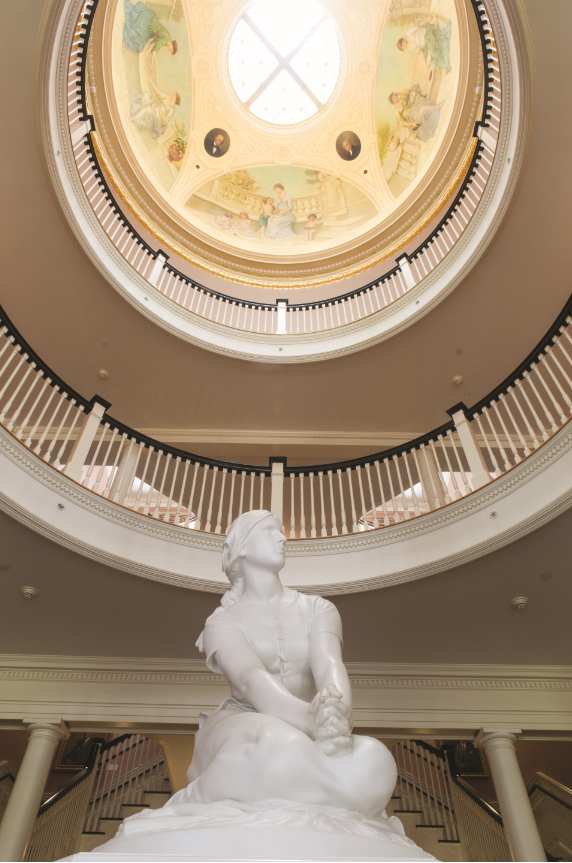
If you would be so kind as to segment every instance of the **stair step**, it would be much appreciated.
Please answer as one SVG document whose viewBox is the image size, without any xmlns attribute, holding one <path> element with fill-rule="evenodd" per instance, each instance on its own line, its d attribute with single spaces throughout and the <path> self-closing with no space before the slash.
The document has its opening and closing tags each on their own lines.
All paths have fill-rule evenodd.
<svg viewBox="0 0 572 863">
<path fill-rule="evenodd" d="M 413 815 L 417 816 L 423 814 L 422 810 L 403 810 L 397 809 L 393 811 L 395 815 Z"/>
<path fill-rule="evenodd" d="M 89 852 L 95 849 L 100 845 L 104 844 L 109 839 L 104 831 L 86 831 L 82 833 L 79 851 L 85 853 Z"/>
<path fill-rule="evenodd" d="M 165 791 L 166 792 L 145 792 L 144 795 L 145 802 L 150 808 L 155 810 L 162 808 L 171 797 L 172 796 L 171 792 Z"/>
<path fill-rule="evenodd" d="M 122 804 L 121 809 L 122 814 L 123 818 L 127 818 L 133 815 L 137 814 L 145 809 L 153 808 L 148 804 Z"/>
<path fill-rule="evenodd" d="M 417 829 L 444 829 L 444 825 L 421 824 L 420 824 L 416 825 Z"/>
<path fill-rule="evenodd" d="M 454 846 L 460 846 L 460 840 L 453 840 L 442 839 L 438 840 L 439 844 L 446 844 Z"/>
</svg>

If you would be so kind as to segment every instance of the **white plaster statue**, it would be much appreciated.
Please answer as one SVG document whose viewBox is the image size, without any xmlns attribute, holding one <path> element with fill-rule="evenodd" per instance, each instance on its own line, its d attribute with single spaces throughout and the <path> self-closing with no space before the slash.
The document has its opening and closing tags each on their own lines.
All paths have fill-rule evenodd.
<svg viewBox="0 0 572 863">
<path fill-rule="evenodd" d="M 369 837 L 369 846 L 356 849 L 351 855 L 382 860 L 433 860 L 406 837 L 397 818 L 387 818 L 384 811 L 396 784 L 397 769 L 390 751 L 377 739 L 352 734 L 352 690 L 342 658 L 342 630 L 340 616 L 334 605 L 321 597 L 302 594 L 283 586 L 278 576 L 285 563 L 285 537 L 281 523 L 268 511 L 256 510 L 242 514 L 231 526 L 223 550 L 223 566 L 232 586 L 208 620 L 197 644 L 205 653 L 208 668 L 227 677 L 232 694 L 211 715 L 202 715 L 186 788 L 175 794 L 161 810 L 146 810 L 125 820 L 114 840 L 99 848 L 97 852 L 132 853 L 152 846 L 132 843 L 154 834 L 152 849 L 174 850 L 172 841 L 158 845 L 159 836 L 186 831 L 186 842 L 175 851 L 192 859 L 193 840 L 197 830 L 209 828 L 211 856 L 222 851 L 213 851 L 212 836 L 216 827 L 219 838 L 235 827 L 256 829 L 266 836 L 269 828 L 287 830 L 290 843 L 298 837 L 285 856 L 295 859 L 297 847 L 302 858 L 331 856 L 323 844 L 325 833 L 346 834 L 354 850 L 359 837 Z M 284 845 L 274 842 L 276 857 L 284 857 Z"/>
</svg>

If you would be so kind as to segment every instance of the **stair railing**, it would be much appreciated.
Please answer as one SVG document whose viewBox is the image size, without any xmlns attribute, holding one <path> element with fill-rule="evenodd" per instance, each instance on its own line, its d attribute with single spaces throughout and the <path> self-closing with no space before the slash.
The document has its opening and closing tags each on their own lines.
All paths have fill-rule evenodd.
<svg viewBox="0 0 572 863">
<path fill-rule="evenodd" d="M 142 806 L 145 792 L 163 792 L 171 789 L 163 752 L 160 744 L 139 734 L 131 735 L 124 734 L 102 747 L 97 769 L 97 776 L 90 797 L 85 820 L 84 832 L 95 832 L 101 819 L 116 819 L 121 817 L 122 806 Z"/>
<path fill-rule="evenodd" d="M 382 277 L 351 292 L 323 301 L 295 304 L 280 300 L 273 304 L 254 303 L 234 298 L 201 285 L 170 264 L 168 255 L 160 249 L 155 251 L 131 223 L 116 199 L 110 185 L 119 183 L 100 146 L 94 118 L 88 111 L 87 76 L 86 72 L 89 38 L 98 0 L 85 0 L 79 16 L 69 58 L 67 90 L 69 131 L 79 179 L 93 211 L 114 246 L 138 274 L 176 304 L 210 321 L 252 333 L 300 335 L 342 327 L 374 314 L 402 297 L 440 264 L 466 230 L 484 194 L 492 168 L 500 130 L 502 94 L 499 60 L 491 22 L 484 2 L 471 0 L 480 36 L 483 56 L 483 95 L 481 117 L 475 124 L 474 135 L 459 170 L 444 194 L 425 217 L 425 225 L 441 214 L 440 222 L 410 255 L 402 254 Z M 400 251 L 399 246 L 388 249 L 386 258 L 393 261 Z M 142 224 L 150 225 L 143 213 L 136 213 Z M 447 199 L 452 195 L 454 200 L 446 210 Z M 179 247 L 181 258 L 189 256 Z"/>
<path fill-rule="evenodd" d="M 551 859 L 572 859 L 572 790 L 564 786 L 542 773 L 536 773 L 531 779 L 527 786 L 528 793 L 543 844 Z"/>
<path fill-rule="evenodd" d="M 35 455 L 94 493 L 141 515 L 186 529 L 194 529 L 213 534 L 225 534 L 234 517 L 255 508 L 270 509 L 282 519 L 289 539 L 308 539 L 337 536 L 392 526 L 431 513 L 467 496 L 522 463 L 567 423 L 572 415 L 572 296 L 549 331 L 519 367 L 486 397 L 469 409 L 462 402 L 449 410 L 449 422 L 404 445 L 353 460 L 288 469 L 286 458 L 272 458 L 269 466 L 244 465 L 199 456 L 154 440 L 119 422 L 108 414 L 109 402 L 96 395 L 89 402 L 71 388 L 42 361 L 22 337 L 0 306 L 0 423 Z"/>
<path fill-rule="evenodd" d="M 24 858 L 27 861 L 54 861 L 72 855 L 77 849 L 85 817 L 86 808 L 96 772 L 100 749 L 103 742 L 96 739 L 93 743 L 86 768 L 66 785 L 42 804 L 39 810 Z"/>
<path fill-rule="evenodd" d="M 446 761 L 439 750 L 421 741 L 408 740 L 399 742 L 390 747 L 398 768 L 398 778 L 394 795 L 401 798 L 399 806 L 395 813 L 399 818 L 399 812 L 418 812 L 421 816 L 422 824 L 429 827 L 443 827 L 444 840 L 452 842 L 460 841 L 456 815 L 450 788 Z"/>
<path fill-rule="evenodd" d="M 458 773 L 452 749 L 447 749 L 443 752 L 448 764 L 451 790 L 459 825 L 459 832 L 463 849 L 464 859 L 473 863 L 480 861 L 511 861 L 512 859 L 501 816 L 492 806 L 482 799 Z"/>
</svg>

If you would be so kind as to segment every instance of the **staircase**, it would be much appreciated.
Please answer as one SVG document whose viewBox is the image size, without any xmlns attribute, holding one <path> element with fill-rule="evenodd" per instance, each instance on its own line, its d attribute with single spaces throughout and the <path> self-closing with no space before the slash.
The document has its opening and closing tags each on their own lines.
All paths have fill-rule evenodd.
<svg viewBox="0 0 572 863">
<path fill-rule="evenodd" d="M 82 832 L 79 852 L 89 852 L 112 839 L 116 834 L 119 827 L 123 820 L 147 808 L 154 809 L 161 809 L 172 795 L 170 790 L 165 791 L 144 791 L 142 797 L 142 802 L 138 804 L 129 803 L 121 804 L 119 815 L 115 817 L 102 817 L 97 819 L 96 823 L 92 825 L 95 829 Z"/>
<path fill-rule="evenodd" d="M 462 861 L 461 844 L 459 840 L 446 838 L 446 827 L 442 824 L 424 824 L 424 814 L 422 810 L 408 810 L 400 809 L 402 796 L 393 796 L 386 809 L 387 816 L 395 815 L 402 823 L 406 836 L 414 841 L 421 849 L 435 857 L 440 861 Z"/>
</svg>

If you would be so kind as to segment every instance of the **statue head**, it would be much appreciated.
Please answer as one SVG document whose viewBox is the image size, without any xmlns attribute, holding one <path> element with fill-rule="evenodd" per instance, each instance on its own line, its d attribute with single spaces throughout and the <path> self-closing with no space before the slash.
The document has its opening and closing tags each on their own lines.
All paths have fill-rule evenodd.
<svg viewBox="0 0 572 863">
<path fill-rule="evenodd" d="M 227 608 L 239 598 L 244 590 L 243 559 L 261 567 L 265 567 L 277 573 L 283 568 L 285 539 L 282 525 L 272 513 L 266 510 L 253 510 L 244 513 L 232 522 L 223 547 L 222 568 L 231 583 L 231 588 L 222 597 L 220 607 L 215 610 L 214 615 Z M 199 650 L 203 651 L 202 632 L 196 644 Z"/>
</svg>

